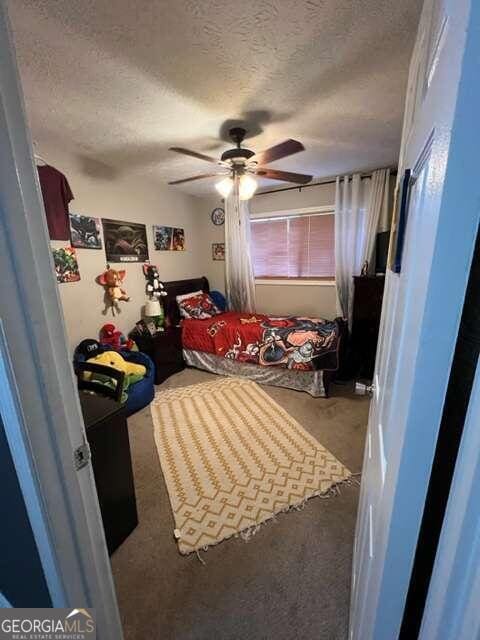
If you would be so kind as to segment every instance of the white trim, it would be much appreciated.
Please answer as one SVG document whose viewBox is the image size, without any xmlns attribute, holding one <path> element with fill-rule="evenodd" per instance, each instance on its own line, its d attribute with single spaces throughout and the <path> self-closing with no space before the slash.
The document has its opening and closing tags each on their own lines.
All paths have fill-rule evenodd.
<svg viewBox="0 0 480 640">
<path fill-rule="evenodd" d="M 299 208 L 294 208 L 285 210 L 262 212 L 252 213 L 250 216 L 251 220 L 267 219 L 272 218 L 297 217 L 308 215 L 330 215 L 335 213 L 335 204 L 330 205 Z"/>
<path fill-rule="evenodd" d="M 277 279 L 259 278 L 255 278 L 255 285 L 272 285 L 295 286 L 335 286 L 335 280 L 315 280 L 287 279 Z"/>
<path fill-rule="evenodd" d="M 39 544 L 39 554 L 54 607 L 95 607 L 99 639 L 121 640 L 123 635 L 91 466 L 76 472 L 72 453 L 85 439 L 84 427 L 69 354 L 58 291 L 56 284 L 37 174 L 35 168 L 5 3 L 1 2 L 0 8 L 0 187 L 2 196 L 0 216 L 0 298 L 3 302 L 0 309 L 10 363 L 9 384 L 14 389 L 18 408 L 16 424 L 8 421 L 16 439 L 21 440 L 21 448 L 11 450 L 30 519 L 40 517 L 44 528 L 44 544 L 48 544 L 48 552 Z M 37 496 L 37 513 L 33 512 L 28 503 L 32 496 Z M 22 449 L 28 461 L 28 468 L 23 464 L 19 453 Z"/>
</svg>

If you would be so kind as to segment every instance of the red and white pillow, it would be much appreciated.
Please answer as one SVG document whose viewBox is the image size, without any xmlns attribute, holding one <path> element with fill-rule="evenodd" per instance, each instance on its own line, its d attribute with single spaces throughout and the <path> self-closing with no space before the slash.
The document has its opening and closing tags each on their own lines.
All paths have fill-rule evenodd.
<svg viewBox="0 0 480 640">
<path fill-rule="evenodd" d="M 196 319 L 206 319 L 211 318 L 221 313 L 221 310 L 217 307 L 208 293 L 199 291 L 176 297 L 181 317 L 183 318 Z"/>
</svg>

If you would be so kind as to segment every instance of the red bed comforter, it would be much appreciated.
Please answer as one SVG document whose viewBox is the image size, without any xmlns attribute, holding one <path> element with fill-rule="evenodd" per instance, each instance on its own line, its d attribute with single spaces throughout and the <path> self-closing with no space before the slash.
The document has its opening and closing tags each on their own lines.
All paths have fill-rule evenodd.
<svg viewBox="0 0 480 640">
<path fill-rule="evenodd" d="M 326 369 L 336 369 L 338 365 L 339 327 L 337 322 L 315 318 L 295 317 L 270 317 L 265 315 L 233 312 L 226 312 L 205 320 L 187 319 L 182 320 L 182 338 L 184 348 L 213 354 L 223 357 L 268 366 L 281 366 L 285 368 L 303 370 Z"/>
</svg>

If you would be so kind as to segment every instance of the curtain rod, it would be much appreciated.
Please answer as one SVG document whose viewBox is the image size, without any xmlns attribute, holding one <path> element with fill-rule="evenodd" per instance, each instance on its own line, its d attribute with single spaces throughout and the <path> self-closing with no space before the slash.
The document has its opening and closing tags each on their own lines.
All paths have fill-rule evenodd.
<svg viewBox="0 0 480 640">
<path fill-rule="evenodd" d="M 268 194 L 292 190 L 297 190 L 300 192 L 305 188 L 328 185 L 329 184 L 336 184 L 336 178 L 327 178 L 320 182 L 296 186 L 274 189 L 266 191 L 261 191 L 255 194 L 254 198 L 255 197 Z M 371 172 L 362 173 L 360 177 L 361 179 L 365 179 L 371 177 L 374 171 L 369 171 Z M 397 175 L 397 168 L 391 168 L 390 176 L 394 176 Z"/>
</svg>

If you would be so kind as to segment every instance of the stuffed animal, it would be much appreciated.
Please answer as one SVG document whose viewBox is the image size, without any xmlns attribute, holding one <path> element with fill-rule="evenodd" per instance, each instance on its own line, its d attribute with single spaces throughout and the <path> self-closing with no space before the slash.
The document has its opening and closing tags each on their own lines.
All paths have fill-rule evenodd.
<svg viewBox="0 0 480 640">
<path fill-rule="evenodd" d="M 126 376 L 144 377 L 146 373 L 146 367 L 142 365 L 137 364 L 126 361 L 120 354 L 115 351 L 106 351 L 101 354 L 89 359 L 88 362 L 104 365 L 111 367 L 124 372 Z"/>
<path fill-rule="evenodd" d="M 143 264 L 143 271 L 147 282 L 146 285 L 146 292 L 148 296 L 152 299 L 158 299 L 163 296 L 167 296 L 167 292 L 165 291 L 163 283 L 159 279 L 159 274 L 156 266 L 148 263 Z"/>
<path fill-rule="evenodd" d="M 99 334 L 100 338 L 100 344 L 111 347 L 117 350 L 124 349 L 129 350 L 134 349 L 135 345 L 134 341 L 127 337 L 112 324 L 106 324 L 101 327 Z"/>
<path fill-rule="evenodd" d="M 96 278 L 97 283 L 105 287 L 106 300 L 105 301 L 105 308 L 103 312 L 104 316 L 107 312 L 110 305 L 112 309 L 112 315 L 115 315 L 115 309 L 119 310 L 118 301 L 129 301 L 130 299 L 125 290 L 120 287 L 125 277 L 126 272 L 124 270 L 120 271 L 111 268 L 107 264 L 107 270 Z"/>
</svg>

